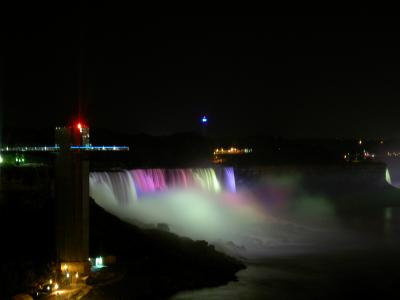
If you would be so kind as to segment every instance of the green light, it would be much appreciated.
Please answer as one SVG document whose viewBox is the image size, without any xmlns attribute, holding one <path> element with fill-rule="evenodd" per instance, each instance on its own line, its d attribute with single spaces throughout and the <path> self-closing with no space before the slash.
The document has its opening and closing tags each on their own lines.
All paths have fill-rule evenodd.
<svg viewBox="0 0 400 300">
<path fill-rule="evenodd" d="M 4 161 L 1 155 L 0 156 L 0 164 L 4 162 Z"/>
</svg>

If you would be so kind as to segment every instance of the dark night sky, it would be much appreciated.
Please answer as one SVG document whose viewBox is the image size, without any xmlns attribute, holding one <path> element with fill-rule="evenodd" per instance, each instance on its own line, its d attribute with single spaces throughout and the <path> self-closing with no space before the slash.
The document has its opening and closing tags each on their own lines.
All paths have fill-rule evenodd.
<svg viewBox="0 0 400 300">
<path fill-rule="evenodd" d="M 117 9 L 111 10 L 104 8 L 79 16 L 55 16 L 51 18 L 37 18 L 8 24 L 7 45 L 4 74 L 4 126 L 43 128 L 63 123 L 78 112 L 79 82 L 82 83 L 81 101 L 82 111 L 91 126 L 136 133 L 164 134 L 198 129 L 200 116 L 205 113 L 210 117 L 209 132 L 214 135 L 257 134 L 292 137 L 400 137 L 400 125 L 398 117 L 400 110 L 400 46 L 395 17 L 373 17 L 366 14 L 350 17 L 171 17 L 140 18 Z"/>
</svg>

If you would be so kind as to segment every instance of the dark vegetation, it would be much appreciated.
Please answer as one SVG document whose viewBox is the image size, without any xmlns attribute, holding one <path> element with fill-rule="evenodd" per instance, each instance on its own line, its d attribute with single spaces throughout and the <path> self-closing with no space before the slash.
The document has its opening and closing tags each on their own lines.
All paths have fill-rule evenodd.
<svg viewBox="0 0 400 300">
<path fill-rule="evenodd" d="M 52 177 L 50 168 L 1 168 L 0 195 L 0 234 L 1 238 L 0 249 L 1 254 L 0 273 L 0 299 L 4 299 L 8 296 L 25 291 L 30 291 L 36 281 L 40 280 L 44 277 L 48 278 L 52 268 L 51 263 L 54 259 L 55 248 L 54 211 L 52 193 Z"/>
</svg>

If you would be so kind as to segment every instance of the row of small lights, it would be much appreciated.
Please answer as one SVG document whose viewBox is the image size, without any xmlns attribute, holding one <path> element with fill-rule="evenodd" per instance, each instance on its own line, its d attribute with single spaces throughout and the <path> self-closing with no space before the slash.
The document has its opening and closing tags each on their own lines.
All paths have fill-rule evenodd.
<svg viewBox="0 0 400 300">
<path fill-rule="evenodd" d="M 252 151 L 252 149 L 250 148 L 239 149 L 234 147 L 229 148 L 231 149 L 223 149 L 225 148 L 218 149 L 218 148 L 214 150 L 214 154 L 234 154 L 247 153 L 251 153 Z"/>
<path fill-rule="evenodd" d="M 369 158 L 367 157 L 374 158 L 375 158 L 375 154 L 373 152 L 372 154 L 368 152 L 365 150 L 363 150 L 363 154 L 364 158 Z M 350 153 L 348 153 L 344 155 L 344 158 L 345 160 L 350 159 Z"/>
<path fill-rule="evenodd" d="M 392 156 L 396 157 L 400 156 L 400 152 L 387 152 L 387 156 L 392 157 Z"/>
<path fill-rule="evenodd" d="M 0 151 L 6 151 L 4 152 L 11 151 L 25 152 L 34 151 L 56 151 L 60 149 L 58 145 L 54 146 L 46 146 L 40 147 L 36 146 L 32 147 L 9 147 L 1 148 Z M 108 150 L 120 151 L 129 150 L 129 146 L 98 146 L 86 145 L 84 146 L 72 146 L 69 148 L 74 149 L 79 149 L 97 151 L 105 150 L 110 151 Z"/>
</svg>

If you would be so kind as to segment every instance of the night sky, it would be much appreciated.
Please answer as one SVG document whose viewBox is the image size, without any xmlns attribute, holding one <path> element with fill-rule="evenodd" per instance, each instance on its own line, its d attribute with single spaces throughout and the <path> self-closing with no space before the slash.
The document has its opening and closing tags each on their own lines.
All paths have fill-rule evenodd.
<svg viewBox="0 0 400 300">
<path fill-rule="evenodd" d="M 210 118 L 209 131 L 210 135 L 264 135 L 290 137 L 400 137 L 400 49 L 398 28 L 395 17 L 374 17 L 364 13 L 350 17 L 272 17 L 262 16 L 139 17 L 121 9 L 110 9 L 103 7 L 78 16 L 60 15 L 9 22 L 5 39 L 3 112 L 3 127 L 46 128 L 65 123 L 81 110 L 90 126 L 132 133 L 167 134 L 177 132 L 198 130 L 200 117 L 206 113 Z"/>
</svg>

